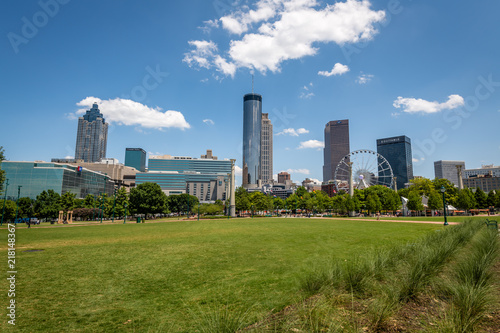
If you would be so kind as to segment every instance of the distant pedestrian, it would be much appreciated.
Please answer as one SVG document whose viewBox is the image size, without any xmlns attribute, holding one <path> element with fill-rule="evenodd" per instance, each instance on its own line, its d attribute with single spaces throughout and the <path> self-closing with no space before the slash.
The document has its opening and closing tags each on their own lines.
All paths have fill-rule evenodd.
<svg viewBox="0 0 500 333">
<path fill-rule="evenodd" d="M 26 222 L 29 229 L 31 227 L 31 223 L 29 218 L 27 222 Z"/>
</svg>

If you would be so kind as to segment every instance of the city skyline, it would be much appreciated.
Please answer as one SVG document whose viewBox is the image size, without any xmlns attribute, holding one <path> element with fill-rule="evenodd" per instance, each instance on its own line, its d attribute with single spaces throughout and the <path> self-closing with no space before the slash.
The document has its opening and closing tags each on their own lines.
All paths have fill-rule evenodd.
<svg viewBox="0 0 500 333">
<path fill-rule="evenodd" d="M 149 153 L 194 156 L 211 148 L 221 158 L 237 158 L 236 165 L 242 167 L 242 127 L 241 96 L 251 91 L 253 74 L 255 92 L 265 97 L 265 110 L 274 126 L 274 174 L 287 170 L 296 182 L 309 178 L 322 180 L 324 124 L 333 119 L 350 119 L 351 149 L 376 149 L 377 138 L 405 135 L 412 139 L 414 175 L 434 178 L 434 160 L 464 160 L 468 168 L 478 168 L 483 164 L 500 165 L 500 147 L 497 126 L 500 116 L 500 70 L 498 66 L 500 47 L 493 42 L 500 31 L 495 15 L 500 9 L 500 4 L 494 2 L 471 4 L 451 2 L 367 1 L 318 2 L 312 1 L 233 1 L 165 3 L 158 1 L 117 5 L 92 1 L 87 3 L 47 1 L 2 4 L 2 82 L 4 127 L 0 135 L 0 143 L 8 160 L 31 161 L 75 156 L 77 119 L 97 101 L 109 125 L 107 157 L 118 158 L 123 164 L 126 147 L 141 147 Z M 362 30 L 340 24 L 339 14 L 356 18 Z M 280 43 L 284 36 L 291 36 L 292 44 Z M 289 17 L 303 18 L 290 24 Z"/>
</svg>

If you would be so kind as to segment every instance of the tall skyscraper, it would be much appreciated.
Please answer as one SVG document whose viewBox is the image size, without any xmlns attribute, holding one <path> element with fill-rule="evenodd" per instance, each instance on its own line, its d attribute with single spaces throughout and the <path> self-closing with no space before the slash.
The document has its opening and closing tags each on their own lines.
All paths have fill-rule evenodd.
<svg viewBox="0 0 500 333">
<path fill-rule="evenodd" d="M 273 126 L 268 116 L 268 113 L 262 113 L 261 138 L 261 176 L 262 184 L 269 184 L 273 182 Z"/>
<path fill-rule="evenodd" d="M 261 172 L 261 166 L 260 162 L 261 158 L 261 139 L 262 117 L 262 96 L 257 94 L 252 93 L 244 95 L 243 122 L 243 186 L 246 188 L 257 187 Z"/>
<path fill-rule="evenodd" d="M 134 168 L 142 172 L 145 172 L 146 168 L 146 151 L 141 148 L 126 148 L 125 159 L 125 166 L 133 167 Z"/>
<path fill-rule="evenodd" d="M 402 136 L 394 137 L 379 139 L 377 141 L 377 152 L 385 158 L 391 166 L 394 177 L 398 177 L 396 178 L 397 189 L 405 188 L 405 184 L 409 182 L 413 177 L 413 171 L 411 143 L 410 137 Z M 379 178 L 387 177 L 387 174 L 383 170 L 379 170 Z M 390 182 L 390 180 L 384 180 L 384 182 Z"/>
<path fill-rule="evenodd" d="M 86 111 L 84 116 L 79 118 L 78 123 L 77 139 L 76 144 L 75 159 L 81 159 L 87 162 L 99 162 L 101 159 L 106 157 L 107 140 L 108 126 L 96 103 L 94 103 L 92 108 Z"/>
<path fill-rule="evenodd" d="M 324 155 L 323 178 L 323 182 L 326 183 L 330 180 L 334 180 L 335 169 L 342 158 L 350 153 L 349 128 L 349 120 L 337 120 L 328 122 L 325 127 L 325 140 Z M 347 178 L 342 180 L 348 180 Z"/>
<path fill-rule="evenodd" d="M 461 166 L 463 173 L 462 177 L 465 178 L 466 174 L 465 167 L 465 161 L 448 161 L 440 160 L 440 161 L 434 161 L 435 178 L 440 179 L 446 179 L 455 185 L 459 187 L 459 183 L 457 166 Z"/>
</svg>

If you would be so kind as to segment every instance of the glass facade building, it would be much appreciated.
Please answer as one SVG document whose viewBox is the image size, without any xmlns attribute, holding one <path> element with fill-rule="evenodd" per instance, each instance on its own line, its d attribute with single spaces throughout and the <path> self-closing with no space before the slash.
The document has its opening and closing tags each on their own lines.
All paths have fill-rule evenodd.
<svg viewBox="0 0 500 333">
<path fill-rule="evenodd" d="M 257 94 L 244 94 L 243 121 L 243 187 L 252 187 L 257 185 L 260 178 L 261 170 L 261 138 L 262 116 L 262 96 Z"/>
<path fill-rule="evenodd" d="M 463 175 L 462 173 L 462 178 L 465 178 L 466 171 L 465 170 L 465 161 L 447 161 L 441 160 L 439 161 L 435 161 L 434 164 L 435 178 L 442 179 L 447 179 L 452 183 L 457 186 L 459 185 L 459 180 L 457 166 L 460 166 L 462 169 Z"/>
<path fill-rule="evenodd" d="M 114 182 L 109 179 L 106 175 L 76 166 L 55 163 L 41 162 L 25 162 L 3 161 L 0 166 L 6 173 L 6 177 L 9 181 L 7 193 L 7 197 L 13 200 L 17 199 L 17 195 L 18 187 L 21 186 L 20 196 L 35 199 L 40 193 L 51 189 L 61 195 L 67 192 L 75 193 L 76 198 L 84 199 L 88 194 L 94 195 L 98 195 L 104 191 L 109 195 L 113 195 L 114 187 Z"/>
<path fill-rule="evenodd" d="M 77 137 L 75 153 L 75 159 L 85 160 L 83 162 L 99 162 L 101 159 L 106 157 L 108 126 L 96 103 L 94 103 L 92 108 L 86 111 L 84 116 L 79 118 L 78 123 Z"/>
<path fill-rule="evenodd" d="M 411 144 L 411 140 L 406 136 L 397 136 L 399 137 L 394 137 L 379 139 L 377 141 L 377 153 L 383 156 L 388 162 L 392 168 L 393 174 L 396 179 L 397 189 L 405 188 L 405 184 L 409 182 L 413 177 L 413 168 Z M 388 175 L 380 173 L 378 177 L 382 179 Z"/>
<path fill-rule="evenodd" d="M 231 171 L 231 163 L 229 160 L 197 159 L 189 157 L 175 157 L 165 158 L 151 157 L 148 161 L 148 172 L 141 172 L 136 174 L 136 185 L 148 182 L 153 182 L 158 184 L 167 195 L 185 193 L 187 192 L 198 197 L 202 201 L 213 201 L 217 199 L 224 200 L 225 198 L 226 187 Z"/>
<path fill-rule="evenodd" d="M 329 183 L 327 182 L 334 179 L 335 170 L 342 158 L 350 153 L 349 126 L 349 120 L 339 120 L 331 121 L 326 124 L 324 133 L 325 135 L 324 160 L 323 173 L 323 183 Z M 349 179 L 340 179 L 346 181 Z"/>
<path fill-rule="evenodd" d="M 141 148 L 126 148 L 124 165 L 127 166 L 132 167 L 138 170 L 138 171 L 145 172 L 146 170 L 146 151 Z"/>
</svg>

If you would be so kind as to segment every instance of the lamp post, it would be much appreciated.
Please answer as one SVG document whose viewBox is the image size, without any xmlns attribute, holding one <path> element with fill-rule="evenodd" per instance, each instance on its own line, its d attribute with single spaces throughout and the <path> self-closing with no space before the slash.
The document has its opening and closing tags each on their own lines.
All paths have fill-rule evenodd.
<svg viewBox="0 0 500 333">
<path fill-rule="evenodd" d="M 445 189 L 443 185 L 440 190 L 442 194 L 443 200 L 443 204 L 444 220 L 444 226 L 446 226 L 448 225 L 447 218 L 446 208 L 445 193 L 446 190 Z"/>
<path fill-rule="evenodd" d="M 18 203 L 20 196 L 20 190 L 22 186 L 20 184 L 18 187 L 18 197 L 16 203 L 16 214 L 14 222 L 16 222 L 18 215 L 19 207 Z"/>
<path fill-rule="evenodd" d="M 96 201 L 96 197 L 94 193 L 93 197 L 94 199 L 93 201 L 94 205 L 93 212 L 93 216 L 92 221 L 95 221 L 95 217 Z"/>
<path fill-rule="evenodd" d="M 200 201 L 198 204 L 198 214 L 197 219 L 199 222 L 200 216 Z"/>
<path fill-rule="evenodd" d="M 114 224 L 115 215 L 116 199 L 116 187 L 114 190 L 114 195 L 113 210 L 113 214 L 112 221 Z"/>
<path fill-rule="evenodd" d="M 100 219 L 100 223 L 102 223 L 103 219 L 103 212 L 104 196 L 104 192 L 101 197 L 101 210 Z"/>
<path fill-rule="evenodd" d="M 251 216 L 253 219 L 254 211 L 254 205 L 253 204 L 251 205 L 252 211 L 252 216 Z"/>
<path fill-rule="evenodd" d="M 127 213 L 127 204 L 125 201 L 124 205 L 125 211 L 124 221 L 124 225 L 126 223 Z"/>
<path fill-rule="evenodd" d="M 6 183 L 4 199 L 3 207 L 2 212 L 2 216 L 0 225 L 3 225 L 3 223 L 5 208 L 6 203 L 7 189 L 9 184 L 8 179 L 6 179 Z"/>
</svg>

